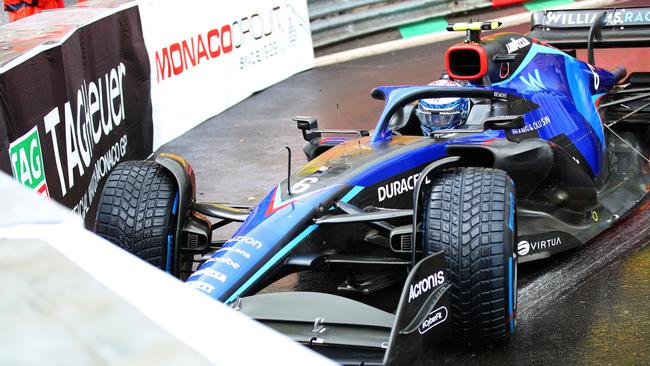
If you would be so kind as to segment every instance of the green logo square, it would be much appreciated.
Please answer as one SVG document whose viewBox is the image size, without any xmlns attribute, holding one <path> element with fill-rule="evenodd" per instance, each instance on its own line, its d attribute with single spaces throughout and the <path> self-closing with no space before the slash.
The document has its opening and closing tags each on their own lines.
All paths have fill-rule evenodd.
<svg viewBox="0 0 650 366">
<path fill-rule="evenodd" d="M 13 176 L 21 183 L 27 187 L 40 192 L 47 191 L 47 187 L 43 162 L 42 155 L 42 151 L 37 126 L 34 126 L 30 131 L 10 144 L 10 153 Z"/>
</svg>

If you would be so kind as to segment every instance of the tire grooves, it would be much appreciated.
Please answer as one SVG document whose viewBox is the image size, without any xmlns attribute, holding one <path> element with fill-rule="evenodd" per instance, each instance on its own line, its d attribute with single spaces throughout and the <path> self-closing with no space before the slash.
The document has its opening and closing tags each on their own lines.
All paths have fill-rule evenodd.
<svg viewBox="0 0 650 366">
<path fill-rule="evenodd" d="M 99 235 L 160 269 L 165 267 L 167 253 L 167 237 L 174 223 L 170 222 L 171 210 L 176 189 L 175 181 L 165 169 L 155 162 L 147 161 L 130 161 L 119 164 L 108 177 L 99 202 L 95 231 Z"/>
<path fill-rule="evenodd" d="M 443 249 L 447 257 L 449 274 L 452 284 L 452 318 L 454 322 L 454 336 L 458 341 L 499 343 L 503 342 L 508 336 L 505 324 L 508 300 L 503 297 L 507 292 L 507 261 L 504 252 L 512 241 L 507 241 L 506 235 L 512 235 L 507 228 L 509 192 L 513 190 L 512 184 L 503 171 L 483 168 L 448 169 L 433 180 L 427 217 L 427 235 L 431 239 L 429 253 L 438 249 Z"/>
</svg>

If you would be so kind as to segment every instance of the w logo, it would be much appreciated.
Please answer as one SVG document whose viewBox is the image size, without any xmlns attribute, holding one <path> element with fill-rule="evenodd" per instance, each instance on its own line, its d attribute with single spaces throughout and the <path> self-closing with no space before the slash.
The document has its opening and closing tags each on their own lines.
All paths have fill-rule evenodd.
<svg viewBox="0 0 650 366">
<path fill-rule="evenodd" d="M 543 83 L 540 76 L 539 71 L 538 69 L 535 69 L 533 73 L 534 74 L 529 73 L 527 74 L 527 78 L 523 76 L 520 76 L 519 79 L 526 85 L 531 89 L 537 90 L 541 90 L 546 89 L 546 87 Z"/>
</svg>

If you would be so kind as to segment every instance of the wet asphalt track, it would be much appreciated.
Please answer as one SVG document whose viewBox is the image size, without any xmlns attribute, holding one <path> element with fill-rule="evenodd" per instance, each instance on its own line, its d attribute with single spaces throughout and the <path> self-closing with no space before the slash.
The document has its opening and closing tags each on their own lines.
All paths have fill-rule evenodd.
<svg viewBox="0 0 650 366">
<path fill-rule="evenodd" d="M 420 364 L 470 364 L 474 365 L 527 364 L 650 365 L 650 216 L 650 207 L 644 206 L 583 247 L 542 261 L 520 265 L 519 290 L 518 331 L 511 345 L 503 348 L 458 350 L 434 349 L 426 353 Z M 301 149 L 304 142 L 291 119 L 292 115 L 309 115 L 317 117 L 323 128 L 373 128 L 383 103 L 369 98 L 369 90 L 378 85 L 425 84 L 436 78 L 442 70 L 444 49 L 455 42 L 443 42 L 435 45 L 411 49 L 306 71 L 259 93 L 206 122 L 164 146 L 160 150 L 184 155 L 192 164 L 197 176 L 197 199 L 206 200 L 255 203 L 286 174 L 286 153 L 272 154 L 286 144 L 292 148 L 294 169 L 305 162 Z M 624 61 L 634 69 L 650 68 L 650 52 L 634 51 L 635 59 Z M 621 60 L 620 54 L 609 51 L 597 55 L 598 65 L 611 67 Z M 290 278 L 276 286 L 281 289 L 291 286 L 294 278 Z M 508 30 L 525 31 L 524 26 Z"/>
</svg>

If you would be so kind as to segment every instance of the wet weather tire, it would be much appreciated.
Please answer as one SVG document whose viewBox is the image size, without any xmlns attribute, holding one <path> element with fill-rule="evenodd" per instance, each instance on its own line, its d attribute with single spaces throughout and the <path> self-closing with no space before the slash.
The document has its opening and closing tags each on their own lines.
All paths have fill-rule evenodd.
<svg viewBox="0 0 650 366">
<path fill-rule="evenodd" d="M 111 172 L 103 189 L 98 208 L 95 229 L 97 234 L 151 264 L 170 273 L 172 268 L 173 238 L 176 225 L 175 216 L 178 204 L 178 191 L 175 180 L 167 170 L 155 162 L 149 161 L 129 161 L 120 164 Z"/>
<path fill-rule="evenodd" d="M 513 182 L 504 171 L 494 169 L 469 167 L 446 170 L 433 179 L 425 213 L 425 250 L 429 254 L 442 250 L 445 254 L 450 285 L 450 298 L 453 327 L 453 342 L 463 345 L 470 343 L 489 344 L 506 344 L 514 332 L 516 309 L 516 275 L 517 261 L 513 249 L 516 232 L 514 188 Z"/>
</svg>

